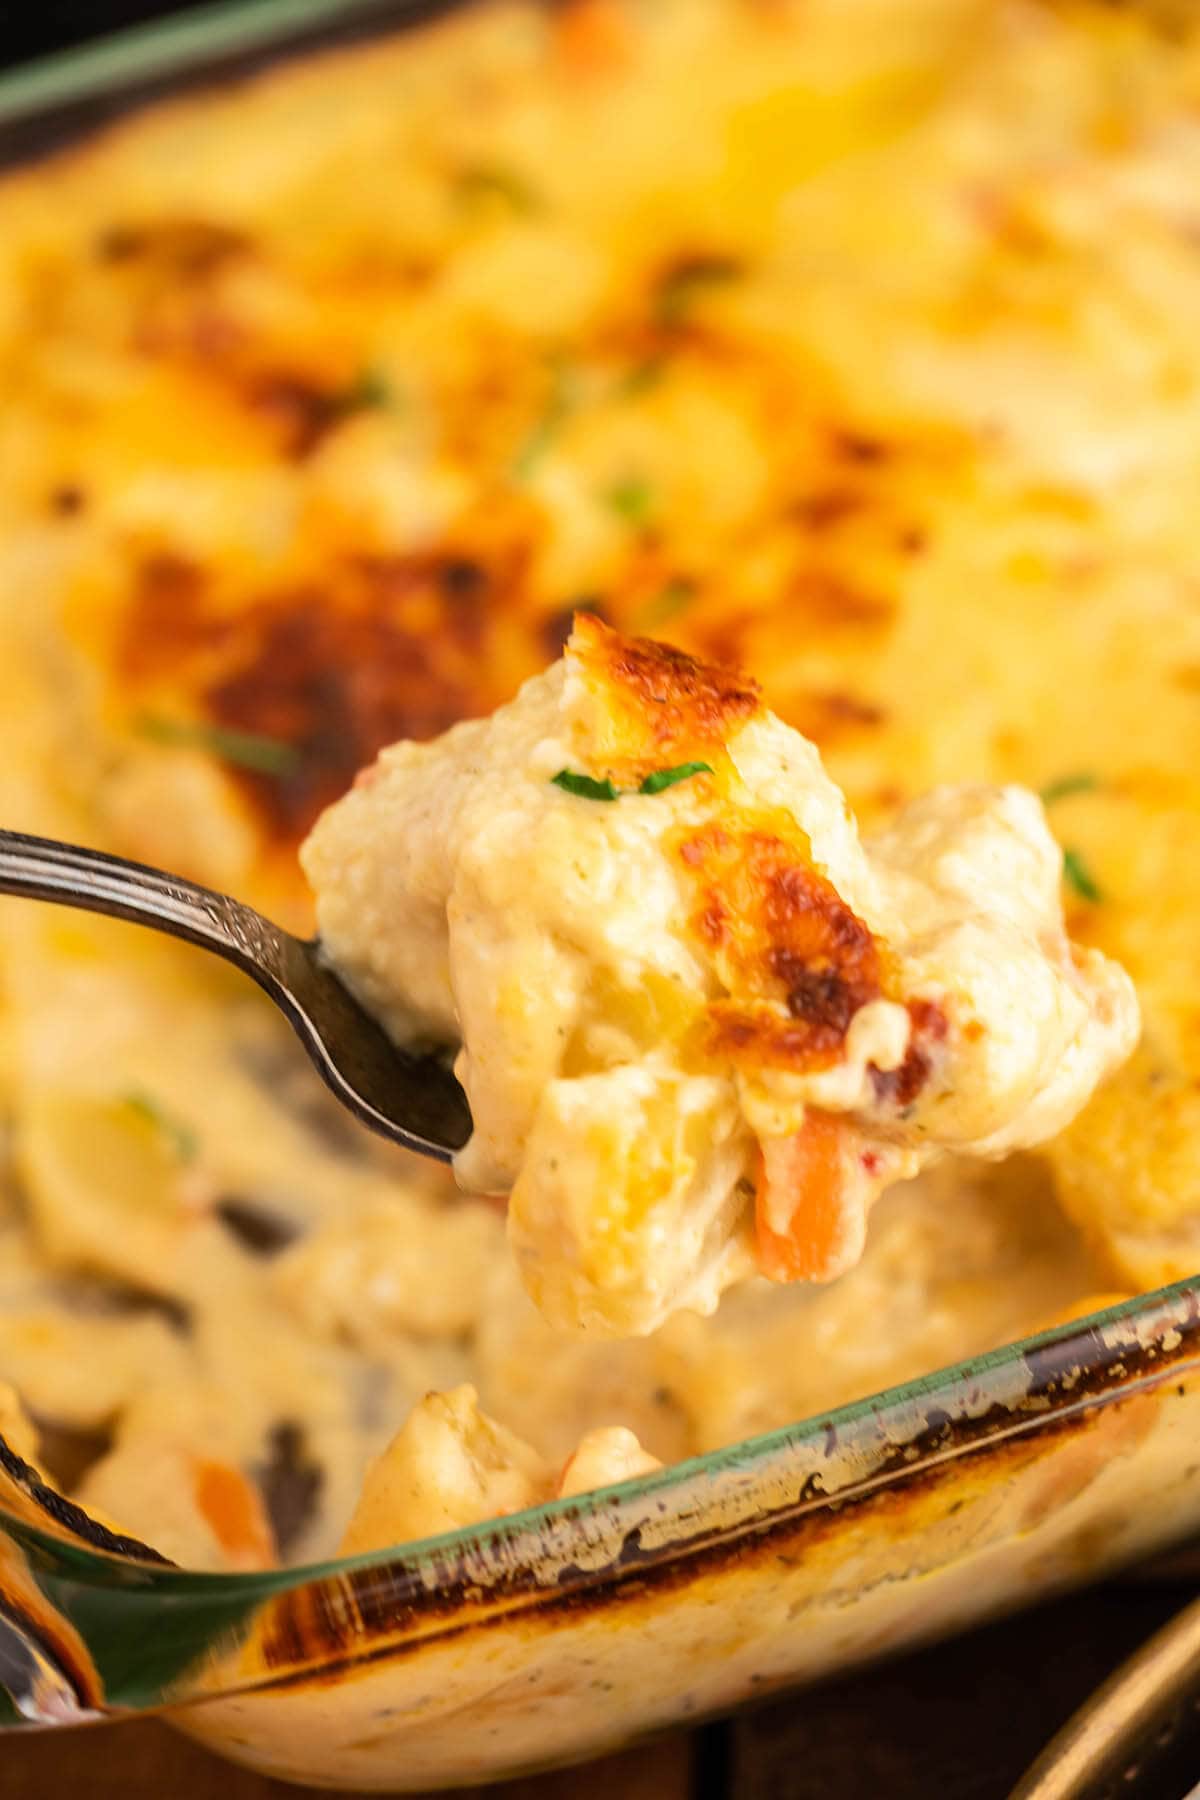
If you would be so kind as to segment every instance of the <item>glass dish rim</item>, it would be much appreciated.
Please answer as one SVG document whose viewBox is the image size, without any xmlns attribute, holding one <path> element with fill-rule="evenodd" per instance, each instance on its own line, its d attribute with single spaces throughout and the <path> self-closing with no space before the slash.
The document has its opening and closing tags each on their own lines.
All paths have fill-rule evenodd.
<svg viewBox="0 0 1200 1800">
<path fill-rule="evenodd" d="M 32 59 L 0 73 L 0 127 L 31 124 L 54 108 L 94 101 L 117 101 L 127 92 L 132 110 L 142 103 L 136 87 L 141 81 L 185 85 L 193 80 L 221 82 L 224 72 L 205 73 L 218 59 L 263 57 L 267 63 L 308 50 L 310 36 L 326 47 L 340 30 L 352 33 L 405 28 L 441 11 L 451 11 L 471 0 L 209 0 L 180 14 L 147 20 Z M 19 150 L 11 160 L 0 154 L 0 169 L 19 168 L 25 159 Z M 76 129 L 66 128 L 66 142 L 90 134 L 86 122 Z M 35 150 L 30 160 L 40 160 L 42 152 Z"/>
<path fill-rule="evenodd" d="M 66 1554 L 75 1570 L 97 1586 L 149 1585 L 173 1595 L 236 1595 L 252 1602 L 328 1579 L 402 1568 L 411 1577 L 435 1573 L 445 1560 L 536 1534 L 557 1521 L 583 1529 L 595 1516 L 634 1509 L 647 1499 L 684 1496 L 697 1479 L 760 1472 L 833 1432 L 851 1434 L 867 1423 L 883 1429 L 921 1403 L 951 1401 L 972 1383 L 1018 1373 L 1031 1354 L 1052 1345 L 1065 1352 L 1078 1342 L 1081 1367 L 1089 1367 L 1086 1348 L 1103 1328 L 1143 1322 L 1200 1306 L 1200 1274 L 1118 1302 L 837 1407 L 672 1464 L 646 1475 L 441 1534 L 352 1555 L 252 1572 L 212 1573 L 119 1555 L 40 1528 L 0 1507 L 7 1528 L 56 1557 Z M 30 125 L 59 108 L 111 103 L 117 111 L 64 124 L 61 144 L 0 157 L 0 177 L 83 139 L 122 115 L 186 87 L 226 79 L 221 59 L 250 59 L 249 73 L 289 56 L 333 47 L 341 30 L 356 35 L 402 29 L 472 0 L 215 0 L 181 15 L 142 23 L 0 73 L 0 127 Z"/>
<path fill-rule="evenodd" d="M 423 1572 L 439 1577 L 448 1564 L 524 1539 L 535 1540 L 545 1527 L 560 1523 L 582 1531 L 602 1515 L 610 1527 L 649 1500 L 684 1499 L 695 1483 L 731 1474 L 749 1477 L 774 1469 L 831 1434 L 842 1444 L 865 1426 L 887 1435 L 888 1423 L 906 1424 L 916 1417 L 918 1408 L 944 1402 L 946 1411 L 968 1389 L 1002 1400 L 1001 1383 L 987 1383 L 987 1377 L 1018 1375 L 1039 1352 L 1053 1348 L 1059 1361 L 1094 1367 L 1085 1353 L 1073 1359 L 1073 1346 L 1085 1352 L 1104 1330 L 1127 1322 L 1171 1327 L 1170 1314 L 1177 1311 L 1179 1327 L 1200 1315 L 1199 1275 L 1136 1296 L 822 1412 L 675 1462 L 650 1473 L 439 1534 L 340 1557 L 246 1572 L 210 1572 L 124 1555 L 45 1531 L 0 1507 L 0 1514 L 14 1538 L 25 1539 L 60 1560 L 65 1554 L 77 1573 L 87 1570 L 92 1585 L 121 1588 L 130 1581 L 179 1598 L 224 1595 L 259 1601 L 315 1583 L 378 1572 L 399 1572 L 420 1586 Z M 919 1473 L 940 1458 L 922 1456 L 908 1464 L 911 1473 Z M 1095 1393 L 1083 1392 L 1077 1401 L 1080 1409 L 1098 1404 Z M 815 1498 L 837 1500 L 834 1489 Z M 986 1432 L 984 1443 L 1002 1434 Z M 1037 1414 L 1026 1428 L 1037 1430 Z"/>
</svg>

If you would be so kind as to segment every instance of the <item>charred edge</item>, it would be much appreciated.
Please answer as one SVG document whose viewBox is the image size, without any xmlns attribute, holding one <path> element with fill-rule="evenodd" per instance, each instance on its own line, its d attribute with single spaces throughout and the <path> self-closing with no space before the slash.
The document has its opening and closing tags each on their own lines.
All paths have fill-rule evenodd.
<svg viewBox="0 0 1200 1800">
<path fill-rule="evenodd" d="M 835 455 L 849 464 L 861 467 L 875 467 L 887 462 L 894 452 L 894 447 L 881 437 L 862 431 L 846 428 L 839 428 L 832 433 L 831 446 Z"/>
<path fill-rule="evenodd" d="M 845 1035 L 861 1003 L 854 986 L 838 968 L 814 966 L 784 947 L 773 947 L 767 956 L 771 972 L 785 985 L 787 1009 L 792 1017 L 835 1033 L 839 1042 Z"/>
<path fill-rule="evenodd" d="M 606 624 L 612 624 L 606 600 L 601 595 L 586 595 L 578 598 L 569 606 L 555 610 L 541 621 L 538 634 L 548 656 L 556 659 L 561 655 L 574 627 L 576 614 L 586 614 Z"/>
<path fill-rule="evenodd" d="M 765 1061 L 816 1067 L 833 1060 L 840 1051 L 855 1013 L 882 992 L 879 949 L 867 925 L 847 906 L 827 880 L 796 859 L 796 851 L 771 834 L 756 832 L 746 835 L 743 858 L 753 877 L 753 898 L 740 903 L 740 931 L 746 934 L 748 916 L 753 921 L 749 949 L 760 974 L 753 987 L 775 990 L 788 1009 L 784 1020 L 753 991 L 748 1003 L 739 997 L 710 1004 L 711 1046 L 718 1053 L 751 1054 Z M 708 890 L 707 904 L 695 921 L 699 933 L 715 944 L 728 935 L 738 941 L 729 909 L 719 890 L 723 871 L 715 871 L 715 885 Z M 696 839 L 680 847 L 683 860 L 693 867 L 703 844 Z"/>
<path fill-rule="evenodd" d="M 44 1483 L 35 1470 L 11 1449 L 4 1438 L 0 1435 L 0 1467 L 47 1516 L 90 1547 L 137 1560 L 146 1561 L 167 1567 L 175 1566 L 164 1555 L 134 1538 L 114 1531 L 92 1519 L 82 1508 Z"/>
<path fill-rule="evenodd" d="M 932 1001 L 918 999 L 907 1003 L 912 1024 L 911 1039 L 902 1062 L 894 1069 L 882 1070 L 873 1064 L 867 1067 L 874 1094 L 878 1104 L 901 1110 L 914 1102 L 928 1081 L 934 1066 L 937 1045 L 943 1044 L 949 1032 L 949 1021 L 944 1009 Z"/>
<path fill-rule="evenodd" d="M 201 278 L 254 249 L 253 240 L 244 233 L 219 222 L 197 218 L 162 218 L 148 222 L 111 224 L 99 234 L 94 246 L 97 261 L 114 265 L 152 262 L 176 277 Z"/>
<path fill-rule="evenodd" d="M 720 1529 L 645 1547 L 639 1526 L 627 1532 L 615 1557 L 601 1568 L 563 1567 L 554 1597 L 529 1568 L 501 1572 L 486 1585 L 487 1612 L 474 1611 L 483 1595 L 462 1554 L 447 1558 L 444 1574 L 432 1592 L 403 1561 L 338 1577 L 324 1586 L 344 1590 L 342 1602 L 308 1589 L 281 1597 L 263 1653 L 267 1667 L 307 1664 L 273 1685 L 282 1687 L 329 1681 L 348 1668 L 415 1652 L 431 1641 L 501 1625 L 511 1612 L 534 1607 L 549 1619 L 608 1607 L 649 1591 L 670 1592 L 729 1566 L 779 1557 L 781 1546 L 801 1540 L 807 1550 L 841 1529 L 839 1513 L 869 1509 L 882 1517 L 903 1514 L 921 1496 L 935 1490 L 966 1455 L 981 1452 L 1002 1465 L 1040 1446 L 1087 1431 L 1099 1405 L 1120 1406 L 1144 1379 L 1170 1381 L 1174 1367 L 1196 1355 L 1196 1305 L 1194 1301 L 1177 1350 L 1166 1352 L 1131 1341 L 1110 1349 L 1095 1330 L 1034 1347 L 1024 1357 L 1033 1380 L 1028 1398 L 1070 1405 L 1068 1414 L 1026 1413 L 997 1402 L 972 1418 L 956 1418 L 941 1408 L 930 1408 L 926 1428 L 886 1454 L 863 1481 L 827 1491 L 821 1470 L 810 1471 L 796 1493 L 759 1523 L 749 1522 L 731 1535 Z M 415 1625 L 432 1626 L 407 1643 L 395 1635 Z M 988 1441 L 1007 1423 L 1018 1430 L 994 1443 Z M 373 1648 L 351 1648 L 375 1636 L 389 1641 Z M 1087 1363 L 1088 1344 L 1104 1360 L 1099 1367 Z M 1113 1389 L 1112 1369 L 1122 1367 L 1121 1388 Z"/>
<path fill-rule="evenodd" d="M 729 731 L 761 710 L 759 685 L 738 671 L 701 661 L 680 650 L 651 638 L 623 636 L 606 628 L 593 614 L 581 613 L 575 622 L 579 653 L 636 708 L 639 720 L 648 721 L 651 738 L 658 744 L 721 741 Z"/>
<path fill-rule="evenodd" d="M 439 1588 L 436 1601 L 424 1588 L 408 1599 L 388 1598 L 388 1584 L 403 1564 L 369 1573 L 379 1592 L 363 1631 L 388 1636 L 389 1641 L 357 1650 L 345 1635 L 320 1641 L 291 1638 L 310 1666 L 279 1674 L 271 1690 L 333 1684 L 346 1672 L 424 1652 L 432 1640 L 441 1645 L 468 1633 L 502 1628 L 515 1612 L 536 1611 L 538 1623 L 553 1629 L 559 1622 L 625 1606 L 648 1595 L 663 1596 L 741 1565 L 795 1563 L 846 1528 L 839 1515 L 852 1510 L 858 1519 L 868 1510 L 881 1522 L 889 1516 L 899 1523 L 921 1498 L 934 1491 L 960 1463 L 943 1461 L 923 1469 L 900 1455 L 860 1487 L 830 1494 L 828 1507 L 798 1512 L 800 1506 L 826 1497 L 817 1472 L 809 1476 L 798 1499 L 761 1527 L 750 1525 L 734 1537 L 714 1536 L 646 1551 L 636 1529 L 628 1533 L 616 1558 L 602 1569 L 563 1570 L 563 1583 L 556 1593 L 518 1576 L 488 1587 L 487 1598 L 503 1604 L 485 1614 L 469 1611 L 479 1598 L 478 1584 L 467 1580 Z M 994 1444 L 990 1457 L 1003 1466 L 1027 1454 L 1032 1440 L 1040 1445 L 1085 1431 L 1095 1413 L 1087 1411 L 1039 1424 L 1036 1433 Z M 927 1450 L 947 1451 L 957 1433 L 944 1421 L 927 1436 Z M 434 1628 L 406 1641 L 392 1635 L 415 1623 L 434 1622 Z M 900 1484 L 878 1487 L 879 1475 L 897 1465 L 905 1478 Z M 283 1666 L 288 1659 L 267 1654 L 268 1665 Z M 960 1499 L 946 1508 L 948 1513 L 961 1510 Z M 994 1414 L 1012 1416 L 1000 1406 Z"/>
<path fill-rule="evenodd" d="M 494 583 L 472 587 L 470 596 L 446 594 L 445 567 L 376 562 L 358 567 L 351 604 L 336 605 L 337 596 L 318 589 L 274 597 L 247 614 L 247 631 L 229 671 L 210 685 L 203 695 L 204 712 L 218 725 L 265 735 L 289 745 L 295 752 L 295 769 L 281 776 L 231 769 L 274 834 L 290 841 L 306 832 L 321 809 L 346 791 L 358 769 L 398 738 L 429 739 L 486 705 L 477 672 L 488 632 L 482 598 L 495 591 Z M 439 610 L 437 631 L 417 633 L 405 615 L 409 601 L 421 592 L 430 594 Z"/>
</svg>

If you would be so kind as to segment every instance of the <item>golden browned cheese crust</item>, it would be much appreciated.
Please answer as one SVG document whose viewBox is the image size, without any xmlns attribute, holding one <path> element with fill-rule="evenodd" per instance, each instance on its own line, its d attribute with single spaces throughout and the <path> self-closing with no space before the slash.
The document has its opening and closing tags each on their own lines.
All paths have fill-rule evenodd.
<svg viewBox="0 0 1200 1800">
<path fill-rule="evenodd" d="M 754 676 L 770 709 L 813 738 L 866 828 L 938 781 L 1017 781 L 1049 791 L 1053 829 L 1074 854 L 1068 927 L 1134 973 L 1146 1022 L 1142 1048 L 1053 1152 L 1060 1193 L 1112 1268 L 1098 1284 L 1144 1285 L 1195 1269 L 1200 1128 L 1200 646 L 1195 424 L 1200 397 L 1200 40 L 1188 10 L 1084 0 L 616 0 L 555 8 L 488 0 L 458 17 L 161 105 L 0 184 L 0 804 L 5 822 L 95 842 L 229 887 L 303 929 L 312 921 L 294 850 L 319 811 L 385 743 L 489 712 L 560 651 L 576 609 Z M 286 1198 L 305 1237 L 269 1279 L 305 1321 L 297 1371 L 354 1337 L 405 1363 L 404 1395 L 466 1376 L 422 1361 L 460 1357 L 466 1300 L 446 1322 L 412 1230 L 384 1230 L 381 1195 L 283 1108 L 277 1060 L 238 1012 L 237 1057 L 217 1055 L 230 999 L 221 979 L 77 923 L 5 913 L 6 1070 L 29 1205 L 3 1240 L 25 1283 L 82 1263 L 174 1295 L 202 1264 L 193 1239 L 218 1228 L 191 1197 L 201 1175 L 269 1212 Z M 132 1209 L 120 1232 L 61 1147 L 58 1096 L 101 1072 L 119 1098 L 145 1089 L 200 1135 L 177 1213 Z M 184 1354 L 159 1314 L 24 1320 L 0 1324 L 0 1371 L 60 1415 L 85 1343 L 97 1381 L 85 1422 L 121 1417 L 138 1369 Z M 832 1400 L 805 1387 L 719 1413 L 716 1376 L 683 1415 L 652 1408 L 651 1448 L 667 1456 Z M 971 1306 L 887 1365 L 907 1374 L 1028 1322 L 1010 1264 L 1002 1296 L 973 1265 Z M 376 1267 L 347 1189 L 360 1187 L 378 1234 L 417 1258 L 408 1299 L 346 1300 L 329 1269 Z M 493 1348 L 484 1401 L 506 1419 L 524 1388 Z M 852 984 L 871 978 L 850 927 L 830 958 Z M 76 1050 L 78 1016 L 110 1020 L 102 1057 Z M 329 1446 L 320 1451 L 330 1518 L 348 1485 Z M 838 1398 L 881 1385 L 876 1370 L 829 1378 Z M 27 1352 L 52 1319 L 61 1356 Z M 268 1307 L 258 1265 L 246 1314 Z M 894 1269 L 915 1261 L 898 1226 Z"/>
<path fill-rule="evenodd" d="M 706 1005 L 705 1051 L 738 1062 L 804 1070 L 830 1066 L 839 1058 L 854 1013 L 883 992 L 881 950 L 870 930 L 813 864 L 811 845 L 791 814 L 782 808 L 749 811 L 742 796 L 732 807 L 723 801 L 731 769 L 725 743 L 747 720 L 763 711 L 759 684 L 737 670 L 705 662 L 658 640 L 622 636 L 585 612 L 577 617 L 571 647 L 604 699 L 589 752 L 620 786 L 635 786 L 654 771 L 700 761 L 717 780 L 717 823 L 680 831 L 672 851 L 696 892 L 691 928 L 719 976 L 726 997 Z"/>
<path fill-rule="evenodd" d="M 692 926 L 716 963 L 729 997 L 709 1004 L 709 1050 L 737 1061 L 806 1069 L 830 1066 L 839 1057 L 854 1013 L 883 992 L 880 947 L 869 929 L 814 866 L 794 822 L 785 816 L 758 824 L 719 825 L 685 835 L 676 854 L 696 880 L 700 898 Z"/>
<path fill-rule="evenodd" d="M 623 778 L 636 783 L 657 769 L 723 753 L 725 741 L 739 726 L 763 708 L 758 684 L 738 671 L 703 662 L 659 640 L 619 635 L 585 612 L 576 619 L 573 641 L 582 666 L 604 689 L 609 737 L 595 744 L 594 754 L 606 764 L 610 759 Z"/>
</svg>

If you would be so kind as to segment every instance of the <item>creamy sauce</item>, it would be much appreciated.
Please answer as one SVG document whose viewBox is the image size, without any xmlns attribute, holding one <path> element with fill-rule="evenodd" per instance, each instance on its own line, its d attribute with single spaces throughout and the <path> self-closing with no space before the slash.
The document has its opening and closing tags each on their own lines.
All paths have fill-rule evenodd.
<svg viewBox="0 0 1200 1800">
<path fill-rule="evenodd" d="M 622 1335 L 652 1331 L 682 1307 L 711 1313 L 725 1287 L 751 1273 L 754 1190 L 759 1185 L 759 1267 L 775 1277 L 837 1278 L 860 1260 L 874 1195 L 946 1150 L 997 1156 L 1059 1133 L 1137 1040 L 1138 1007 L 1128 978 L 1098 952 L 1072 952 L 1062 922 L 1059 855 L 1036 797 L 1016 789 L 944 789 L 911 804 L 867 847 L 812 745 L 767 712 L 752 687 L 647 640 L 627 640 L 581 617 L 562 661 L 486 722 L 463 724 L 432 744 L 393 746 L 321 820 L 301 851 L 329 958 L 401 1040 L 462 1041 L 457 1066 L 476 1127 L 455 1165 L 461 1185 L 508 1195 L 509 1241 L 529 1292 L 552 1324 Z M 805 1153 L 815 1131 L 833 1145 L 824 1165 Z M 802 1251 L 791 1267 L 774 1247 L 791 1235 Z"/>
<path fill-rule="evenodd" d="M 585 1431 L 625 1424 L 662 1460 L 813 1411 L 1011 1337 L 1098 1292 L 1154 1285 L 1196 1269 L 1200 1094 L 1200 727 L 1195 506 L 1200 42 L 1187 17 L 1039 0 L 669 0 L 614 9 L 603 55 L 573 13 L 502 0 L 433 27 L 168 104 L 0 186 L 0 652 L 0 816 L 10 825 L 98 844 L 197 876 L 307 930 L 295 844 L 381 745 L 489 713 L 558 652 L 568 609 L 593 596 L 614 623 L 750 669 L 776 715 L 814 740 L 870 836 L 902 803 L 947 781 L 1057 789 L 1050 822 L 1084 876 L 1069 893 L 1070 933 L 1131 970 L 1146 1026 L 1136 1055 L 1036 1162 L 932 1171 L 878 1201 L 862 1263 L 828 1288 L 737 1287 L 710 1320 L 683 1314 L 636 1344 L 554 1334 L 521 1290 L 497 1213 L 342 1126 L 266 1007 L 202 958 L 118 927 L 5 902 L 0 914 L 5 1162 L 0 1201 L 0 1374 L 21 1393 L 66 1480 L 190 1563 L 239 1558 L 196 1504 L 198 1462 L 233 1468 L 278 1505 L 285 1475 L 307 1500 L 278 1531 L 287 1558 L 331 1552 L 349 1523 L 367 1469 L 427 1392 L 474 1383 L 483 1407 L 557 1471 Z M 146 1506 L 138 1443 L 159 1456 L 174 1515 Z M 80 1468 L 112 1436 L 126 1471 Z"/>
</svg>

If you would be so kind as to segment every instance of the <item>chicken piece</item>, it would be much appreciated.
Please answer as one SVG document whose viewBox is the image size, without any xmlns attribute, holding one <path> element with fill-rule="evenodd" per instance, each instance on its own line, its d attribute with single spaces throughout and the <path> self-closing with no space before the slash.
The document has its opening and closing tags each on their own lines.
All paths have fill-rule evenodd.
<svg viewBox="0 0 1200 1800">
<path fill-rule="evenodd" d="M 369 1468 L 358 1503 L 341 1543 L 340 1554 L 350 1554 L 437 1535 L 533 1505 L 552 1496 L 553 1471 L 528 1444 L 486 1416 L 479 1408 L 475 1388 L 465 1383 L 447 1393 L 429 1393 L 412 1411 L 401 1429 Z"/>
<path fill-rule="evenodd" d="M 1017 788 L 942 788 L 911 804 L 866 847 L 813 745 L 765 710 L 755 683 L 650 640 L 625 638 L 581 614 L 563 659 L 487 720 L 462 723 L 432 743 L 394 745 L 318 823 L 302 852 L 331 961 L 398 1039 L 462 1043 L 457 1068 L 472 1106 L 474 1134 L 455 1162 L 461 1185 L 510 1195 L 508 1235 L 529 1292 L 552 1324 L 614 1334 L 646 1334 L 681 1306 L 711 1312 L 724 1288 L 756 1268 L 776 1280 L 835 1278 L 861 1256 L 869 1206 L 883 1187 L 948 1150 L 996 1157 L 1057 1134 L 1137 1040 L 1134 989 L 1117 965 L 1066 940 L 1060 895 L 1061 857 L 1036 796 Z"/>
<path fill-rule="evenodd" d="M 556 1497 L 575 1496 L 597 1487 L 613 1485 L 664 1466 L 644 1450 L 633 1432 L 623 1427 L 605 1427 L 586 1433 L 558 1477 L 534 1448 L 481 1411 L 475 1389 L 467 1383 L 447 1393 L 430 1393 L 412 1410 L 405 1424 L 369 1469 L 360 1499 L 339 1549 L 345 1555 L 422 1539 L 516 1512 Z"/>
<path fill-rule="evenodd" d="M 206 1453 L 173 1437 L 150 1432 L 131 1433 L 88 1470 L 74 1497 L 88 1512 L 116 1530 L 132 1534 L 186 1568 L 215 1571 L 245 1571 L 275 1566 L 278 1559 L 272 1530 L 260 1492 L 247 1475 L 230 1461 Z"/>
<path fill-rule="evenodd" d="M 617 1484 L 661 1469 L 664 1465 L 643 1448 L 635 1434 L 626 1427 L 604 1427 L 586 1433 L 560 1475 L 557 1492 L 560 1497 L 576 1496 L 592 1490 Z"/>
</svg>

